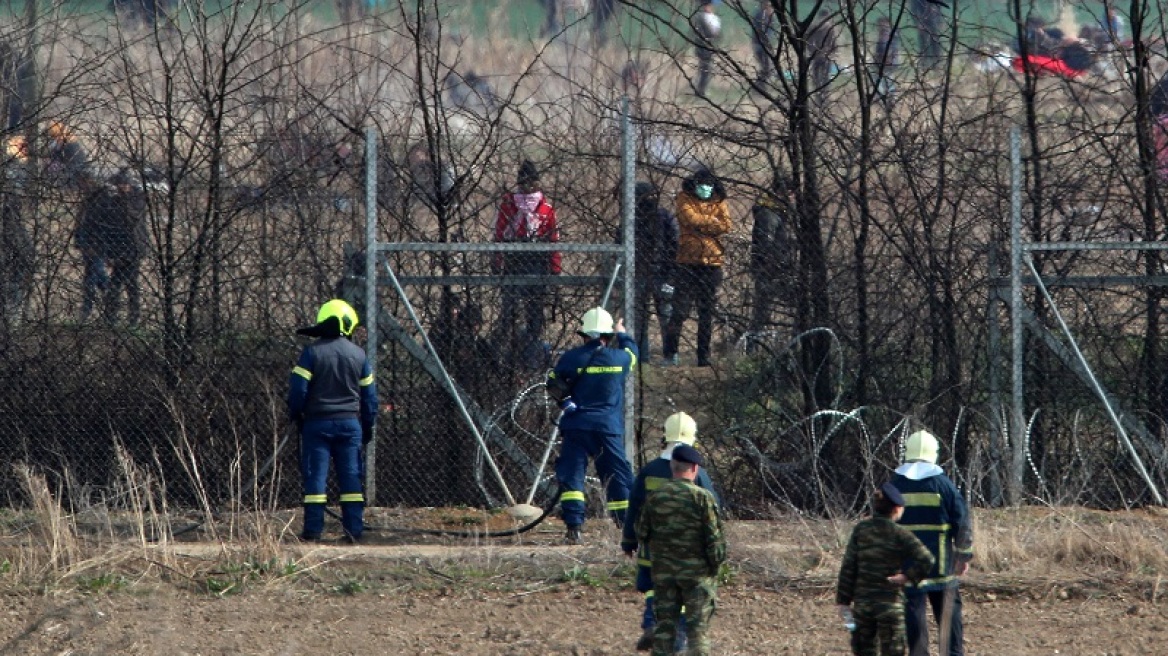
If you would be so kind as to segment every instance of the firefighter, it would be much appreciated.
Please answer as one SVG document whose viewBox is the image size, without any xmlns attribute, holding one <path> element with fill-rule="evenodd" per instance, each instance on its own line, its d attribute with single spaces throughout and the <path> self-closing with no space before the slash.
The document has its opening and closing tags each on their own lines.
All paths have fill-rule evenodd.
<svg viewBox="0 0 1168 656">
<path fill-rule="evenodd" d="M 649 651 L 652 647 L 656 622 L 654 610 L 654 593 L 651 572 L 651 557 L 645 544 L 638 544 L 635 527 L 640 511 L 648 494 L 673 477 L 670 463 L 674 449 L 680 445 L 695 446 L 697 428 L 695 420 L 685 412 L 678 412 L 668 417 L 664 423 L 664 450 L 659 457 L 645 465 L 638 474 L 632 487 L 626 519 L 622 533 L 621 548 L 629 558 L 637 557 L 636 590 L 644 594 L 644 608 L 641 627 L 644 632 L 636 644 L 637 651 Z M 706 470 L 702 468 L 698 471 L 695 484 L 717 496 Z M 679 635 L 684 635 L 684 615 L 678 629 Z"/>
<path fill-rule="evenodd" d="M 355 543 L 362 537 L 364 501 L 362 484 L 363 448 L 373 438 L 377 406 L 377 395 L 372 368 L 363 350 L 348 340 L 359 320 L 355 311 L 345 300 L 333 299 L 324 304 L 318 312 L 316 325 L 298 330 L 298 334 L 318 338 L 305 348 L 291 374 L 288 407 L 290 416 L 301 431 L 301 465 L 304 494 L 304 523 L 300 539 L 314 541 L 321 539 L 326 501 L 326 481 L 331 457 L 335 464 L 339 488 L 345 541 Z"/>
<path fill-rule="evenodd" d="M 971 517 L 964 500 L 954 484 L 936 464 L 940 446 L 935 436 L 922 429 L 908 436 L 905 447 L 905 463 L 896 469 L 892 482 L 906 500 L 904 513 L 900 523 L 913 532 L 935 557 L 936 562 L 925 580 L 906 588 L 905 623 L 910 656 L 927 656 L 929 652 L 927 607 L 931 606 L 939 627 L 940 656 L 964 656 L 963 641 L 962 604 L 957 580 L 966 573 L 973 556 L 973 539 Z"/>
<path fill-rule="evenodd" d="M 624 438 L 624 385 L 637 361 L 638 353 L 634 339 L 627 334 L 622 321 L 616 321 L 604 308 L 596 307 L 583 314 L 579 335 L 585 342 L 563 354 L 549 375 L 548 388 L 560 401 L 564 411 L 559 424 L 563 440 L 555 471 L 561 491 L 560 502 L 567 544 L 580 544 L 585 514 L 584 480 L 589 458 L 594 458 L 597 472 L 606 487 L 607 508 L 619 526 L 624 523 L 630 485 L 633 481 L 632 469 L 625 455 Z"/>
</svg>

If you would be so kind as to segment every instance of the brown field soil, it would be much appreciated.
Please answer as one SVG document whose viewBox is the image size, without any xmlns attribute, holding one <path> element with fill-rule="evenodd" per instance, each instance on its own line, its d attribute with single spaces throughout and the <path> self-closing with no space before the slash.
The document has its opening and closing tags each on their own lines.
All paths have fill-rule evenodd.
<svg viewBox="0 0 1168 656">
<path fill-rule="evenodd" d="M 640 597 L 631 587 L 632 569 L 616 547 L 617 531 L 599 521 L 587 525 L 585 546 L 559 546 L 560 524 L 552 520 L 526 536 L 497 540 L 418 538 L 404 534 L 378 534 L 356 547 L 333 542 L 306 546 L 287 536 L 269 543 L 201 540 L 158 545 L 122 542 L 38 585 L 4 585 L 5 608 L 0 617 L 0 653 L 61 655 L 138 654 L 414 654 L 585 655 L 630 654 L 639 631 Z M 968 655 L 1138 655 L 1167 653 L 1168 624 L 1157 571 L 1125 572 L 1120 552 L 1132 526 L 1155 543 L 1138 548 L 1164 549 L 1158 539 L 1168 523 L 1158 515 L 1044 512 L 978 515 L 987 562 L 968 577 L 964 589 Z M 723 589 L 712 632 L 715 654 L 848 654 L 847 635 L 834 613 L 832 593 L 841 540 L 852 522 L 785 520 L 770 522 L 734 522 L 729 525 L 734 573 Z M 21 563 L 17 536 L 10 532 L 0 543 L 4 558 L 14 565 L 3 578 L 13 578 Z M 1002 563 L 1017 545 L 1046 550 L 1014 569 Z M 455 510 L 440 510 L 441 523 L 472 524 Z M 418 514 L 373 512 L 370 523 L 375 524 Z M 1097 568 L 1074 564 L 1074 550 L 1082 559 L 1100 562 Z M 21 549 L 38 548 L 24 539 Z"/>
</svg>

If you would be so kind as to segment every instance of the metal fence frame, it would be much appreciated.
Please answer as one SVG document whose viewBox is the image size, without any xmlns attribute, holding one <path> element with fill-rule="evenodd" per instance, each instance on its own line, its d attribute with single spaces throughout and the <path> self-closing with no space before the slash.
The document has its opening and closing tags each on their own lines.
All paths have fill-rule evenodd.
<svg viewBox="0 0 1168 656">
<path fill-rule="evenodd" d="M 1039 274 L 1030 255 L 1035 252 L 1052 251 L 1168 251 L 1168 242 L 1030 242 L 1024 239 L 1022 220 L 1022 166 L 1020 129 L 1014 126 L 1009 134 L 1011 165 L 1010 271 L 1008 280 L 999 279 L 997 257 L 993 250 L 990 255 L 989 338 L 989 387 L 991 407 L 1001 407 L 999 376 L 996 363 L 1000 360 L 1000 331 L 996 314 L 998 304 L 1007 303 L 1010 311 L 1011 329 L 1011 398 L 1008 433 L 1014 437 L 1010 468 L 1012 486 L 1019 487 L 1026 463 L 1027 445 L 1021 437 L 1027 432 L 1023 371 L 1024 353 L 1023 328 L 1029 328 L 1097 397 L 1138 472 L 1157 504 L 1164 505 L 1164 499 L 1128 434 L 1136 434 L 1144 445 L 1153 445 L 1154 441 L 1144 428 L 1098 380 L 1048 290 L 1049 286 L 1067 286 L 1081 288 L 1105 288 L 1119 286 L 1167 286 L 1168 276 L 1120 276 L 1044 277 Z M 1026 304 L 1023 294 L 1024 286 L 1035 286 L 1050 308 L 1065 339 L 1065 344 L 1047 330 Z M 1004 455 L 1006 442 L 1002 426 L 996 426 L 997 442 Z"/>
<path fill-rule="evenodd" d="M 635 316 L 635 244 L 634 205 L 635 157 L 628 101 L 627 96 L 622 103 L 621 141 L 622 176 L 622 239 L 616 244 L 563 243 L 512 243 L 378 242 L 377 165 L 377 132 L 373 126 L 366 129 L 365 212 L 365 275 L 364 294 L 366 313 L 364 320 L 368 335 L 365 347 L 367 357 L 377 371 L 380 321 L 391 322 L 387 329 L 450 395 L 479 446 L 512 505 L 516 503 L 487 449 L 487 441 L 492 438 L 504 449 L 509 448 L 505 435 L 483 435 L 482 428 L 486 416 L 449 375 L 404 290 L 408 285 L 547 286 L 611 286 L 612 280 L 603 276 L 497 276 L 397 276 L 389 260 L 381 255 L 398 252 L 494 253 L 509 252 L 535 253 L 551 251 L 615 255 L 617 260 L 613 281 L 619 270 L 623 287 L 623 315 L 628 320 Z M 378 300 L 378 288 L 390 286 L 408 311 L 410 321 L 422 340 L 420 345 L 398 320 L 383 310 Z M 635 449 L 633 435 L 634 397 L 632 385 L 625 385 L 625 456 L 633 461 Z M 376 501 L 377 450 L 375 440 L 367 446 L 365 500 L 371 505 Z M 384 276 L 378 271 L 379 261 L 383 264 Z"/>
</svg>

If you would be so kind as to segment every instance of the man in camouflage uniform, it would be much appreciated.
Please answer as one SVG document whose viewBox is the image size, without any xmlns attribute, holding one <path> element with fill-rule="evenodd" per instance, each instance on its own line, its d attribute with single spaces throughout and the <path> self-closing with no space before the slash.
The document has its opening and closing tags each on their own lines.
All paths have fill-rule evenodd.
<svg viewBox="0 0 1168 656">
<path fill-rule="evenodd" d="M 904 512 L 905 499 L 892 483 L 885 483 L 875 493 L 872 504 L 872 517 L 857 524 L 848 542 L 839 573 L 836 599 L 841 615 L 855 619 L 851 642 L 855 656 L 904 656 L 906 648 L 903 586 L 910 581 L 915 583 L 927 576 L 934 563 L 934 556 L 911 532 L 895 523 Z"/>
<path fill-rule="evenodd" d="M 652 656 L 672 655 L 682 605 L 686 610 L 686 632 L 690 655 L 705 656 L 711 652 L 707 630 L 715 605 L 718 570 L 726 559 L 726 545 L 714 495 L 694 484 L 704 458 L 691 446 L 680 444 L 672 451 L 671 464 L 672 478 L 648 496 L 636 524 L 638 542 L 647 545 L 652 555 L 652 578 L 656 596 L 655 607 L 657 619 Z"/>
</svg>

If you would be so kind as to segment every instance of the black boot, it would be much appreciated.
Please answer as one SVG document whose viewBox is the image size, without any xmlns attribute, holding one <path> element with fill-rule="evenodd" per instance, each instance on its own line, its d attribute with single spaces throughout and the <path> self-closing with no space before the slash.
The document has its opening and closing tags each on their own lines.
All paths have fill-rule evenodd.
<svg viewBox="0 0 1168 656">
<path fill-rule="evenodd" d="M 649 627 L 644 629 L 635 646 L 636 651 L 651 651 L 654 643 L 654 627 Z"/>
<path fill-rule="evenodd" d="M 579 545 L 583 543 L 582 538 L 581 531 L 579 526 L 568 526 L 564 542 L 568 545 Z"/>
</svg>

